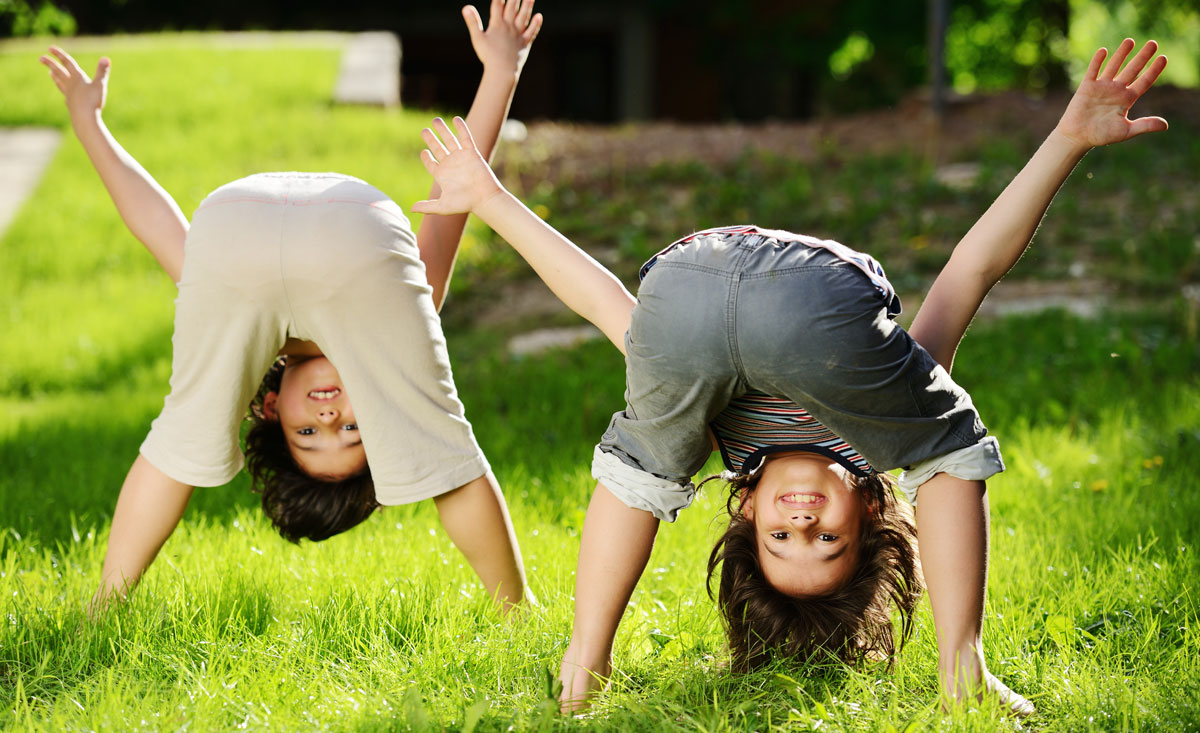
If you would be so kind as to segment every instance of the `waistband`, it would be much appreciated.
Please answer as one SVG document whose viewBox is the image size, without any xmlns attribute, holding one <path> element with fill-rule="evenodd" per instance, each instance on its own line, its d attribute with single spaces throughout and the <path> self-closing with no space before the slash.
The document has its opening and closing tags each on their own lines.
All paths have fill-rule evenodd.
<svg viewBox="0 0 1200 733">
<path fill-rule="evenodd" d="M 716 237 L 726 241 L 736 239 L 742 240 L 750 246 L 769 242 L 782 243 L 797 243 L 813 248 L 825 250 L 862 271 L 870 280 L 887 306 L 889 314 L 894 317 L 902 312 L 902 305 L 881 264 L 868 254 L 853 249 L 834 240 L 823 239 L 782 230 L 764 228 L 753 225 L 733 225 L 702 230 L 679 239 L 658 252 L 643 264 L 639 271 L 639 281 L 643 280 L 659 259 L 673 251 L 701 238 Z"/>
</svg>

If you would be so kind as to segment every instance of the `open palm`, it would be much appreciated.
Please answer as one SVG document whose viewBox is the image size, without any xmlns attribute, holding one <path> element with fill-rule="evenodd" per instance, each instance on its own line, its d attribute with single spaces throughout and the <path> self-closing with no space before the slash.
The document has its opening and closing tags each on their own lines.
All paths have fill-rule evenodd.
<svg viewBox="0 0 1200 733">
<path fill-rule="evenodd" d="M 534 0 L 491 0 L 488 25 L 485 29 L 478 10 L 470 5 L 463 7 L 463 16 L 469 31 L 472 45 L 478 57 L 485 67 L 494 66 L 498 69 L 510 69 L 518 74 L 525 63 L 531 45 L 542 27 L 542 14 L 533 14 Z"/>
<path fill-rule="evenodd" d="M 1156 41 L 1148 41 L 1122 70 L 1122 65 L 1135 45 L 1133 39 L 1125 39 L 1106 64 L 1107 49 L 1101 48 L 1095 53 L 1080 85 L 1058 125 L 1059 131 L 1080 144 L 1090 146 L 1101 146 L 1123 141 L 1141 134 L 1166 130 L 1167 122 L 1160 117 L 1146 117 L 1130 120 L 1127 115 L 1131 107 L 1153 84 L 1166 66 L 1167 60 L 1165 56 L 1154 57 L 1158 47 Z"/>
<path fill-rule="evenodd" d="M 69 111 L 72 115 L 97 112 L 103 109 L 106 99 L 108 77 L 111 64 L 109 58 L 100 58 L 94 78 L 90 77 L 69 54 L 58 47 L 50 46 L 50 55 L 42 55 L 39 60 L 49 71 L 52 80 L 63 94 Z"/>
<path fill-rule="evenodd" d="M 412 208 L 415 213 L 449 215 L 469 212 L 502 189 L 494 174 L 479 152 L 466 122 L 460 116 L 453 119 L 457 136 L 441 118 L 435 118 L 431 126 L 422 130 L 422 137 L 428 148 L 420 153 L 422 162 L 437 184 L 437 198 L 417 202 Z"/>
</svg>

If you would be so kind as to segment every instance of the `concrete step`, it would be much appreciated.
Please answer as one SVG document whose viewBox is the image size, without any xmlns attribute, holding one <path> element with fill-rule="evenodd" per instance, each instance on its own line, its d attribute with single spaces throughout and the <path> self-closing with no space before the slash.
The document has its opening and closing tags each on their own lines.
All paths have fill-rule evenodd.
<svg viewBox="0 0 1200 733">
<path fill-rule="evenodd" d="M 363 32 L 351 37 L 343 52 L 339 74 L 334 91 L 334 98 L 337 103 L 372 105 L 390 107 L 400 105 L 400 76 L 401 46 L 398 36 L 389 32 Z"/>
</svg>

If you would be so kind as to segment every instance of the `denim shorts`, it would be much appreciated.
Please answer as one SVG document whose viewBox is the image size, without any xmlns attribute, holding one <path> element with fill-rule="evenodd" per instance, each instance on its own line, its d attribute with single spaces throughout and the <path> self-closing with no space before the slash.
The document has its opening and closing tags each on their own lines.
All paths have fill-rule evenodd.
<svg viewBox="0 0 1200 733">
<path fill-rule="evenodd" d="M 732 400 L 752 389 L 793 401 L 851 445 L 878 471 L 910 466 L 984 442 L 987 433 L 967 393 L 892 318 L 897 308 L 861 268 L 813 240 L 766 230 L 701 234 L 660 254 L 642 282 L 626 339 L 627 407 L 614 415 L 596 451 L 592 473 L 627 504 L 671 521 L 692 499 L 691 478 L 713 453 L 707 426 Z M 992 466 L 988 475 L 1004 468 L 993 440 L 988 438 Z"/>
</svg>

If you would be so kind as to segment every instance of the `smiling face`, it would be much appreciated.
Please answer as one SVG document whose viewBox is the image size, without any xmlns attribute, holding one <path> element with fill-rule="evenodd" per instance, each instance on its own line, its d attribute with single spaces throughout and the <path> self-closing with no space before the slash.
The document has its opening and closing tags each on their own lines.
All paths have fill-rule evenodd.
<svg viewBox="0 0 1200 733">
<path fill-rule="evenodd" d="M 868 514 L 865 498 L 851 486 L 849 473 L 837 463 L 816 453 L 798 452 L 770 456 L 762 470 L 763 474 L 742 505 L 743 515 L 754 524 L 759 558 L 765 578 L 774 588 L 792 597 L 811 597 L 825 594 L 843 585 L 852 574 L 857 563 L 859 538 Z"/>
<path fill-rule="evenodd" d="M 303 471 L 313 477 L 329 480 L 340 480 L 361 472 L 366 466 L 366 457 L 352 408 L 337 371 L 325 356 L 318 356 L 305 359 L 290 356 L 277 393 L 271 391 L 264 397 L 263 410 L 266 417 L 280 422 L 292 457 Z"/>
</svg>

